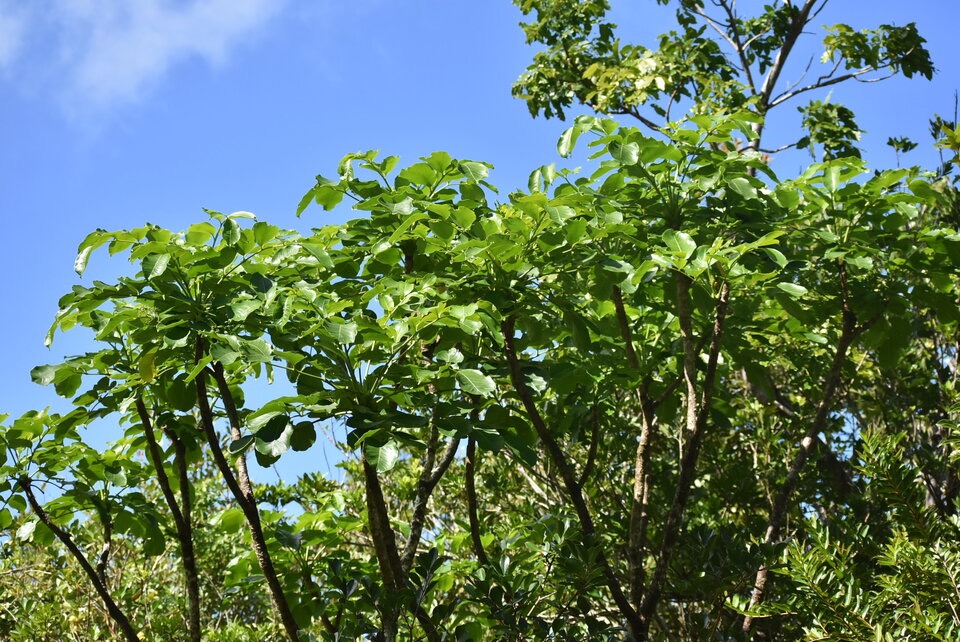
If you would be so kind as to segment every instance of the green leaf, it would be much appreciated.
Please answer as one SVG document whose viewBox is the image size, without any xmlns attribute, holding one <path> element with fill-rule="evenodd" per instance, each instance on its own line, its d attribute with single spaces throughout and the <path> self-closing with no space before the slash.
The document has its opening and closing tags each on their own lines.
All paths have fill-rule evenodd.
<svg viewBox="0 0 960 642">
<path fill-rule="evenodd" d="M 455 376 L 461 388 L 465 393 L 481 396 L 486 396 L 492 394 L 496 389 L 496 385 L 494 381 L 491 377 L 484 375 L 481 371 L 472 369 L 458 371 Z"/>
<path fill-rule="evenodd" d="M 727 185 L 735 192 L 747 199 L 754 199 L 758 198 L 758 189 L 752 185 L 750 180 L 744 177 L 736 177 L 727 181 Z"/>
<path fill-rule="evenodd" d="M 400 454 L 400 449 L 396 442 L 391 440 L 380 446 L 377 446 L 371 443 L 365 443 L 363 447 L 363 453 L 366 460 L 379 473 L 387 472 L 395 466 Z"/>
<path fill-rule="evenodd" d="M 292 434 L 290 440 L 290 445 L 293 450 L 298 452 L 308 450 L 315 443 L 317 436 L 316 428 L 313 422 L 309 421 L 301 421 L 294 425 Z"/>
<path fill-rule="evenodd" d="M 257 339 L 253 340 L 245 340 L 240 343 L 241 352 L 243 356 L 248 362 L 253 363 L 270 362 L 272 359 L 272 348 L 266 340 L 262 339 Z"/>
<path fill-rule="evenodd" d="M 638 144 L 634 142 L 623 144 L 619 142 L 615 142 L 610 145 L 610 150 L 611 156 L 621 164 L 628 166 L 638 164 L 640 148 Z"/>
<path fill-rule="evenodd" d="M 559 154 L 565 158 L 570 156 L 582 131 L 580 127 L 574 125 L 563 132 L 558 142 L 557 149 Z"/>
<path fill-rule="evenodd" d="M 807 294 L 808 290 L 803 286 L 793 283 L 782 282 L 777 284 L 777 287 L 794 298 L 799 298 Z"/>
<path fill-rule="evenodd" d="M 288 422 L 284 422 L 284 428 L 275 437 L 269 429 L 273 424 L 280 424 L 276 421 L 271 421 L 264 430 L 261 430 L 256 437 L 256 452 L 271 458 L 278 458 L 289 449 L 293 432 L 293 426 Z M 268 440 L 265 437 L 274 437 Z"/>
<path fill-rule="evenodd" d="M 139 364 L 139 372 L 141 380 L 146 383 L 153 381 L 156 375 L 156 361 L 157 349 L 155 348 L 148 351 L 142 355 Z"/>
<path fill-rule="evenodd" d="M 87 246 L 80 251 L 75 260 L 74 269 L 78 275 L 82 275 L 86 268 L 89 257 L 94 249 L 92 246 Z"/>
<path fill-rule="evenodd" d="M 155 279 L 162 275 L 166 270 L 172 257 L 168 254 L 163 254 L 152 254 L 145 257 L 142 262 L 142 269 L 144 276 L 148 279 Z"/>
<path fill-rule="evenodd" d="M 548 206 L 546 210 L 550 219 L 555 222 L 561 223 L 577 215 L 577 213 L 574 209 L 568 206 Z"/>
<path fill-rule="evenodd" d="M 230 305 L 230 307 L 234 320 L 239 321 L 243 321 L 253 312 L 260 308 L 262 304 L 260 301 L 248 299 L 244 300 L 238 301 Z"/>
<path fill-rule="evenodd" d="M 219 528 L 228 533 L 235 533 L 239 531 L 245 523 L 245 516 L 240 508 L 232 507 L 225 510 L 211 520 L 212 525 Z"/>
<path fill-rule="evenodd" d="M 315 257 L 322 266 L 328 269 L 334 269 L 334 262 L 325 248 L 319 245 L 310 243 L 303 243 L 302 246 L 310 254 Z"/>
<path fill-rule="evenodd" d="M 201 358 L 201 360 L 197 363 L 195 365 L 188 374 L 185 380 L 188 383 L 193 381 L 204 369 L 207 366 L 212 362 L 213 358 L 212 356 L 208 354 Z"/>
<path fill-rule="evenodd" d="M 37 520 L 32 520 L 26 522 L 20 526 L 16 532 L 16 539 L 20 541 L 28 541 L 31 539 L 38 524 Z"/>
<path fill-rule="evenodd" d="M 54 382 L 58 368 L 52 365 L 41 365 L 33 368 L 30 372 L 31 380 L 40 385 L 48 385 Z"/>
<path fill-rule="evenodd" d="M 488 177 L 489 171 L 488 166 L 484 163 L 472 161 L 464 161 L 459 164 L 460 171 L 472 182 L 479 182 Z"/>
<path fill-rule="evenodd" d="M 227 449 L 230 455 L 237 456 L 247 451 L 251 445 L 255 443 L 256 437 L 253 435 L 246 435 L 230 442 Z"/>
<path fill-rule="evenodd" d="M 222 234 L 223 241 L 228 245 L 236 245 L 240 239 L 241 233 L 241 229 L 238 223 L 234 219 L 228 218 L 223 221 Z"/>
<path fill-rule="evenodd" d="M 352 322 L 345 322 L 341 320 L 331 320 L 324 323 L 325 332 L 335 340 L 339 345 L 348 345 L 353 343 L 356 338 L 358 330 L 357 324 Z"/>
<path fill-rule="evenodd" d="M 695 250 L 697 245 L 690 235 L 684 232 L 670 229 L 663 233 L 662 238 L 667 247 L 673 252 L 681 255 L 685 258 L 689 258 Z"/>
</svg>

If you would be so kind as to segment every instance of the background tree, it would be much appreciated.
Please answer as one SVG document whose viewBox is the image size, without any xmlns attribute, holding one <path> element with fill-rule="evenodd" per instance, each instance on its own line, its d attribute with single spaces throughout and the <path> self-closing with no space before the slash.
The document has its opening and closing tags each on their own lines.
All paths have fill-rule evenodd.
<svg viewBox="0 0 960 642">
<path fill-rule="evenodd" d="M 3 429 L 0 524 L 40 543 L 61 543 L 49 556 L 89 582 L 97 598 L 96 626 L 131 640 L 163 635 L 123 579 L 148 562 L 112 554 L 138 545 L 159 557 L 167 574 L 149 577 L 172 603 L 183 604 L 179 622 L 196 640 L 255 634 L 292 639 L 683 639 L 934 634 L 960 626 L 953 608 L 904 623 L 911 606 L 896 599 L 911 582 L 935 581 L 923 595 L 952 597 L 955 586 L 953 444 L 959 235 L 949 174 L 906 169 L 871 172 L 860 158 L 841 149 L 848 134 L 819 137 L 827 156 L 791 180 L 778 177 L 758 150 L 769 103 L 753 83 L 733 84 L 735 65 L 781 68 L 815 5 L 769 9 L 755 28 L 731 15 L 727 28 L 736 56 L 730 64 L 703 35 L 715 22 L 695 3 L 679 4 L 683 55 L 699 50 L 694 76 L 655 80 L 664 122 L 639 129 L 592 116 L 578 117 L 559 141 L 561 156 L 590 152 L 588 171 L 545 165 L 533 171 L 527 190 L 500 196 L 488 179 L 489 165 L 436 152 L 404 167 L 373 152 L 350 154 L 305 194 L 297 213 L 351 203 L 361 217 L 301 233 L 279 228 L 244 212 L 218 213 L 179 232 L 153 226 L 91 233 L 79 246 L 78 273 L 97 251 L 128 255 L 134 274 L 77 288 L 63 297 L 51 334 L 80 326 L 94 332 L 96 349 L 32 372 L 72 404 L 68 414 L 28 413 Z M 342 482 L 309 476 L 292 485 L 258 485 L 246 461 L 268 468 L 290 450 L 318 449 L 318 434 L 342 434 Z M 922 73 L 929 59 L 888 43 L 893 33 L 921 45 L 913 30 L 881 29 L 876 37 L 835 29 L 827 45 L 859 67 Z M 538 25 L 591 40 L 594 26 L 610 51 L 622 51 L 602 19 L 605 3 L 542 3 Z M 123 441 L 95 449 L 82 437 L 108 420 L 125 430 Z M 957 150 L 954 123 L 936 125 L 944 150 Z M 6 571 L 26 574 L 33 549 L 22 549 Z M 671 103 L 686 100 L 691 113 L 667 123 Z M 635 68 L 667 64 L 637 48 Z M 614 82 L 611 96 L 637 86 L 637 79 Z M 255 404 L 252 389 L 266 387 L 274 398 Z M 907 581 L 888 572 L 893 562 L 911 570 Z"/>
</svg>

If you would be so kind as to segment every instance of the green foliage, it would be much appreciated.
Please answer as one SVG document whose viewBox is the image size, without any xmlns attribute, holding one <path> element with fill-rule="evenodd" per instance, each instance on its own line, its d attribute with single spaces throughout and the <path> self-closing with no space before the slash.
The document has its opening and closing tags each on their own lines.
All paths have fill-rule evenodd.
<svg viewBox="0 0 960 642">
<path fill-rule="evenodd" d="M 790 180 L 776 176 L 759 147 L 765 112 L 798 92 L 773 93 L 783 56 L 809 20 L 809 4 L 769 6 L 753 19 L 730 14 L 724 24 L 737 57 L 724 53 L 700 2 L 678 2 L 678 30 L 664 35 L 656 51 L 618 44 L 604 2 L 523 2 L 528 40 L 546 45 L 520 86 L 535 113 L 558 114 L 577 99 L 602 111 L 640 116 L 645 131 L 603 118 L 579 115 L 559 139 L 558 153 L 590 162 L 587 172 L 545 164 L 531 173 L 528 190 L 499 195 L 487 164 L 436 152 L 407 166 L 371 151 L 344 156 L 331 179 L 320 175 L 298 204 L 298 215 L 352 204 L 358 218 L 304 232 L 280 229 L 245 212 L 215 213 L 179 232 L 151 226 L 91 233 L 78 247 L 77 273 L 105 253 L 129 258 L 133 274 L 76 287 L 64 296 L 46 341 L 80 326 L 95 336 L 91 351 L 31 371 L 70 405 L 67 413 L 30 412 L 0 430 L 0 525 L 11 537 L 1 573 L 32 573 L 38 592 L 0 582 L 10 605 L 0 625 L 11 639 L 67 639 L 86 629 L 88 639 L 195 639 L 569 640 L 744 639 L 759 629 L 768 639 L 950 636 L 960 625 L 950 608 L 917 613 L 928 600 L 951 606 L 957 584 L 956 370 L 960 247 L 956 188 L 946 175 L 911 169 L 869 171 L 856 148 L 853 115 L 841 106 L 815 101 L 804 111 L 810 144 L 823 145 L 825 158 Z M 915 30 L 883 27 L 877 32 L 830 31 L 829 53 L 864 74 L 883 68 L 929 76 Z M 268 468 L 294 451 L 318 452 L 330 442 L 339 450 L 339 479 L 310 474 L 291 484 L 254 484 L 247 462 Z M 671 103 L 686 100 L 687 118 L 651 128 L 637 109 L 649 101 L 667 121 Z M 69 577 L 66 603 L 78 618 L 64 622 L 47 596 Z M 108 424 L 123 434 L 106 448 L 92 448 L 84 437 Z M 955 150 L 952 124 L 936 123 L 941 146 Z M 253 389 L 274 394 L 257 406 Z M 769 74 L 763 85 L 746 70 Z"/>
</svg>

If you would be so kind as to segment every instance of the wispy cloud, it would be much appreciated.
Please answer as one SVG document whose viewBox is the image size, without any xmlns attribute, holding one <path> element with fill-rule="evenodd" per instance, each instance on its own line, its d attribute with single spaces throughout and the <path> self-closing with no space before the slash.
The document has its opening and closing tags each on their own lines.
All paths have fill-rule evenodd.
<svg viewBox="0 0 960 642">
<path fill-rule="evenodd" d="M 99 108 L 135 101 L 141 98 L 177 64 L 198 60 L 214 65 L 223 63 L 235 49 L 279 12 L 284 4 L 283 0 L 50 0 L 33 4 L 30 11 L 16 15 L 0 1 L 0 40 L 6 23 L 12 24 L 11 30 L 26 28 L 30 41 L 29 56 L 19 56 L 25 67 L 42 59 L 48 74 L 56 77 L 63 98 L 70 103 Z M 7 64 L 17 64 L 15 47 L 6 55 Z M 0 66 L 4 61 L 4 45 L 0 41 Z M 49 52 L 57 52 L 52 60 Z"/>
<path fill-rule="evenodd" d="M 8 2 L 0 2 L 0 70 L 11 67 L 20 52 L 23 43 L 26 20 L 22 14 L 16 11 L 13 5 Z"/>
</svg>

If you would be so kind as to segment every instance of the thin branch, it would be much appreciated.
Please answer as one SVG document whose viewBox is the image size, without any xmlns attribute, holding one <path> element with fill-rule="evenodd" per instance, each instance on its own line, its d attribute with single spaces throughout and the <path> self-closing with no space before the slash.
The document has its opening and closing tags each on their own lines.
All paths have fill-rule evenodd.
<svg viewBox="0 0 960 642">
<path fill-rule="evenodd" d="M 186 582 L 188 602 L 188 628 L 193 642 L 199 642 L 201 638 L 201 604 L 199 574 L 196 563 L 196 557 L 193 540 L 192 503 L 188 464 L 186 457 L 186 449 L 182 439 L 170 428 L 164 430 L 174 447 L 174 463 L 177 469 L 180 495 L 180 503 L 184 528 L 181 538 L 181 547 L 182 561 L 186 577 Z"/>
<path fill-rule="evenodd" d="M 750 40 L 745 44 L 740 42 L 740 35 L 735 26 L 737 20 L 732 9 L 725 0 L 721 0 L 716 4 L 721 7 L 727 15 L 730 28 L 733 34 L 732 36 L 728 35 L 714 20 L 707 15 L 702 6 L 697 6 L 696 10 L 707 22 L 735 51 L 739 58 L 750 88 L 752 93 L 756 95 L 757 91 L 755 82 L 752 73 L 749 62 L 746 55 L 746 51 L 750 43 L 762 34 L 759 34 Z"/>
<path fill-rule="evenodd" d="M 38 501 L 33 492 L 30 480 L 24 477 L 16 481 L 24 491 L 28 502 L 40 521 L 46 526 L 69 551 L 80 565 L 87 577 L 102 600 L 111 618 L 119 626 L 128 642 L 140 642 L 140 638 L 130 621 L 113 599 L 105 585 L 101 580 L 97 572 L 91 565 L 84 554 L 76 544 L 70 535 L 54 523 Z"/>
<path fill-rule="evenodd" d="M 96 569 L 97 573 L 104 585 L 107 585 L 107 571 L 112 545 L 112 522 L 106 511 L 102 511 L 100 515 L 103 528 L 103 545 L 97 560 Z"/>
<path fill-rule="evenodd" d="M 232 438 L 236 441 L 241 436 L 239 416 L 221 364 L 215 363 L 212 373 L 205 369 L 195 378 L 202 426 L 215 461 L 228 487 L 244 513 L 251 537 L 252 546 L 260 568 L 268 584 L 274 608 L 289 639 L 293 642 L 299 641 L 299 628 L 295 620 L 269 553 L 261 523 L 259 513 L 243 454 L 236 459 L 237 473 L 236 477 L 224 456 L 215 430 L 213 416 L 207 396 L 206 378 L 211 374 L 218 385 L 220 396 L 229 420 Z M 199 363 L 207 348 L 203 338 L 197 338 L 195 362 Z"/>
<path fill-rule="evenodd" d="M 435 458 L 438 436 L 435 425 L 431 431 L 430 442 L 425 456 L 421 473 L 418 483 L 413 515 L 410 526 L 410 534 L 401 557 L 401 566 L 405 575 L 412 567 L 426 520 L 429 499 L 442 476 L 449 467 L 455 457 L 460 440 L 453 438 L 448 441 L 444 451 L 435 466 Z"/>
<path fill-rule="evenodd" d="M 852 79 L 859 79 L 859 76 L 878 70 L 876 68 L 869 66 L 856 71 L 838 76 L 832 77 L 831 76 L 821 77 L 815 82 L 803 87 L 797 89 L 784 91 L 775 98 L 769 103 L 768 108 L 772 108 L 787 101 L 800 94 L 810 91 L 830 86 Z M 872 82 L 885 79 L 889 76 L 883 78 L 870 80 L 861 80 L 861 82 Z"/>
<path fill-rule="evenodd" d="M 539 410 L 525 381 L 515 345 L 515 316 L 511 315 L 501 323 L 501 332 L 504 339 L 504 351 L 508 364 L 512 384 L 538 436 L 545 446 L 549 456 L 559 471 L 570 500 L 576 510 L 584 536 L 590 545 L 596 546 L 596 558 L 602 570 L 608 588 L 615 603 L 634 635 L 639 636 L 644 627 L 637 611 L 632 607 L 619 582 L 604 552 L 599 546 L 592 517 L 572 467 L 559 444 L 547 426 Z"/>
<path fill-rule="evenodd" d="M 777 53 L 760 90 L 759 110 L 763 116 L 771 107 L 770 102 L 774 89 L 792 50 L 803 29 L 810 19 L 810 14 L 817 0 L 805 0 L 795 16 L 785 37 L 783 44 Z M 755 138 L 748 144 L 748 149 L 755 149 L 759 146 L 763 129 L 763 122 L 754 125 Z"/>
<path fill-rule="evenodd" d="M 478 561 L 483 567 L 488 567 L 490 563 L 483 546 L 481 537 L 475 481 L 476 469 L 479 465 L 479 461 L 476 455 L 476 443 L 474 437 L 468 437 L 465 465 L 465 485 L 471 541 Z"/>
<path fill-rule="evenodd" d="M 692 335 L 692 307 L 689 290 L 692 281 L 685 274 L 677 274 L 678 313 L 685 350 L 684 363 L 686 385 L 687 421 L 687 447 L 681 462 L 674 498 L 668 511 L 655 570 L 644 596 L 640 610 L 641 617 L 648 623 L 655 613 L 683 522 L 683 515 L 695 477 L 699 453 L 704 439 L 712 402 L 717 369 L 730 294 L 729 282 L 722 283 L 714 308 L 714 319 L 706 369 L 698 401 L 696 390 L 695 371 L 698 354 Z"/>
<path fill-rule="evenodd" d="M 587 454 L 587 459 L 581 471 L 578 483 L 581 487 L 588 481 L 593 472 L 601 436 L 600 433 L 600 412 L 598 404 L 595 402 L 592 407 L 591 412 L 591 439 Z"/>
<path fill-rule="evenodd" d="M 635 369 L 639 368 L 639 363 L 632 340 L 632 336 L 629 318 L 626 313 L 621 290 L 618 285 L 614 285 L 612 289 L 612 296 L 615 306 L 618 323 L 621 337 L 624 342 L 627 359 L 627 362 L 630 368 Z"/>
<path fill-rule="evenodd" d="M 860 325 L 850 305 L 847 277 L 845 264 L 839 263 L 839 273 L 841 290 L 842 328 L 832 363 L 824 382 L 823 391 L 813 418 L 788 469 L 786 478 L 776 495 L 771 507 L 765 538 L 765 543 L 775 543 L 779 538 L 786 520 L 788 505 L 805 464 L 818 441 L 818 435 L 825 427 L 842 380 L 842 371 L 849 349 L 858 337 L 872 325 L 877 316 Z M 763 599 L 765 587 L 768 581 L 769 569 L 763 564 L 757 572 L 749 609 L 753 610 Z M 755 619 L 748 615 L 744 619 L 742 630 L 749 633 Z"/>
<path fill-rule="evenodd" d="M 636 106 L 625 106 L 616 110 L 612 110 L 611 113 L 631 116 L 638 120 L 641 124 L 654 131 L 659 133 L 663 132 L 663 128 L 648 118 L 642 115 Z"/>
</svg>

